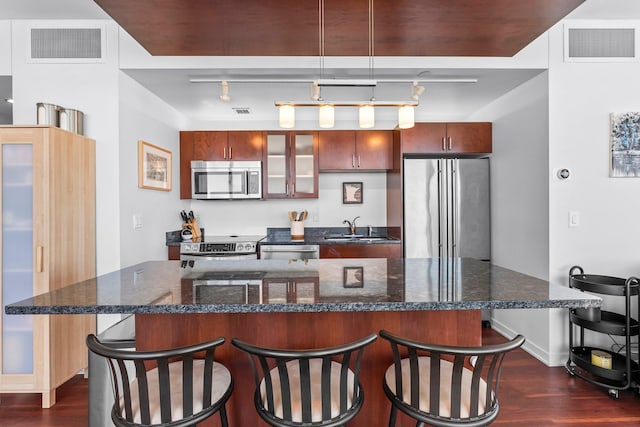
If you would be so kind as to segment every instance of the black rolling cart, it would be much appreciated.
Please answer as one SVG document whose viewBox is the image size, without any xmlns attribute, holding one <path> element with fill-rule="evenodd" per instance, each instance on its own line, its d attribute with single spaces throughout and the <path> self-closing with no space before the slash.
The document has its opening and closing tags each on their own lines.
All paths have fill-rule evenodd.
<svg viewBox="0 0 640 427">
<path fill-rule="evenodd" d="M 624 313 L 617 313 L 596 308 L 582 309 L 570 309 L 569 318 L 569 358 L 566 364 L 566 371 L 595 385 L 607 388 L 610 396 L 617 399 L 619 390 L 640 387 L 640 367 L 637 354 L 634 359 L 631 347 L 631 338 L 639 335 L 640 308 L 638 304 L 640 281 L 636 276 L 625 279 L 607 276 L 584 274 L 582 267 L 574 266 L 569 270 L 569 284 L 571 288 L 595 294 L 624 297 Z M 584 333 L 585 329 L 612 336 L 624 337 L 624 343 L 620 351 L 585 345 Z M 632 318 L 632 303 L 634 299 L 638 309 Z M 575 335 L 576 328 L 579 336 L 577 344 Z"/>
</svg>

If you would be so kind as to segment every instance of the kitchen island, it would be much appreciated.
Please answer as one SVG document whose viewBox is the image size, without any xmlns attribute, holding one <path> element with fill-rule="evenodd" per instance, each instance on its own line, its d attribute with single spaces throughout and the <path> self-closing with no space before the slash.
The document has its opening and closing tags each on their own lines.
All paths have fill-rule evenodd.
<svg viewBox="0 0 640 427">
<path fill-rule="evenodd" d="M 418 340 L 460 345 L 481 345 L 481 309 L 598 307 L 602 304 L 599 298 L 490 264 L 472 259 L 321 259 L 307 261 L 257 260 L 196 262 L 193 266 L 183 267 L 180 261 L 146 262 L 7 306 L 5 311 L 10 314 L 50 314 L 135 313 L 136 345 L 138 349 L 153 349 L 178 346 L 219 336 L 229 339 L 236 337 L 260 345 L 276 347 L 311 348 L 344 343 L 383 329 Z M 356 426 L 385 426 L 390 406 L 381 388 L 382 375 L 391 361 L 390 347 L 379 340 L 365 350 L 362 378 L 366 398 L 362 411 L 352 424 Z M 217 354 L 233 375 L 235 387 L 228 409 L 231 426 L 263 426 L 251 403 L 254 387 L 247 358 L 231 345 L 225 344 Z M 398 426 L 413 425 L 409 420 L 399 419 Z"/>
</svg>

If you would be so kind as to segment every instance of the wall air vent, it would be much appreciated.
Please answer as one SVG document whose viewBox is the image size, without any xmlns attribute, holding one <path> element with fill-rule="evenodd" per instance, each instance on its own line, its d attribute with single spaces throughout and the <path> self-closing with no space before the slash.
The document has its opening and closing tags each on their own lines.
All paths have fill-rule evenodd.
<svg viewBox="0 0 640 427">
<path fill-rule="evenodd" d="M 246 107 L 232 107 L 232 108 L 237 114 L 242 115 L 246 115 L 251 114 L 250 108 Z"/>
<path fill-rule="evenodd" d="M 72 62 L 89 61 L 94 62 L 103 58 L 104 50 L 101 28 L 31 28 L 31 59 L 36 61 L 61 62 Z"/>
<path fill-rule="evenodd" d="M 638 61 L 638 52 L 637 29 L 631 26 L 627 22 L 626 27 L 621 27 L 614 25 L 607 27 L 605 22 L 602 27 L 589 27 L 591 26 L 580 27 L 576 26 L 565 28 L 565 61 L 570 62 L 613 62 L 634 61 Z"/>
</svg>

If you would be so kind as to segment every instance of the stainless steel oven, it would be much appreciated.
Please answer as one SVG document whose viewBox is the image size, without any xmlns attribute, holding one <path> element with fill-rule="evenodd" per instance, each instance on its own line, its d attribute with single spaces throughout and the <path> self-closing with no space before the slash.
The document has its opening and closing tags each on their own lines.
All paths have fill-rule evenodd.
<svg viewBox="0 0 640 427">
<path fill-rule="evenodd" d="M 229 235 L 231 236 L 205 236 L 201 242 L 182 242 L 180 246 L 180 259 L 184 262 L 192 262 L 200 260 L 227 260 L 250 259 L 257 259 L 257 250 L 258 242 L 266 236 L 253 235 L 247 236 Z"/>
</svg>

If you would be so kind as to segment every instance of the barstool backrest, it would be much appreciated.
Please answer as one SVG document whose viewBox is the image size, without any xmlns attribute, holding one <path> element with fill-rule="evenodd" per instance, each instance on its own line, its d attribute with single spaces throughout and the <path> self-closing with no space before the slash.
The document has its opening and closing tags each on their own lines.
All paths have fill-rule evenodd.
<svg viewBox="0 0 640 427">
<path fill-rule="evenodd" d="M 357 341 L 344 345 L 328 348 L 305 350 L 290 350 L 259 347 L 236 339 L 232 339 L 232 344 L 247 353 L 253 370 L 256 387 L 254 401 L 257 410 L 262 419 L 274 426 L 333 426 L 342 425 L 357 414 L 363 402 L 363 391 L 359 382 L 360 369 L 364 348 L 378 338 L 375 333 Z"/>
</svg>

